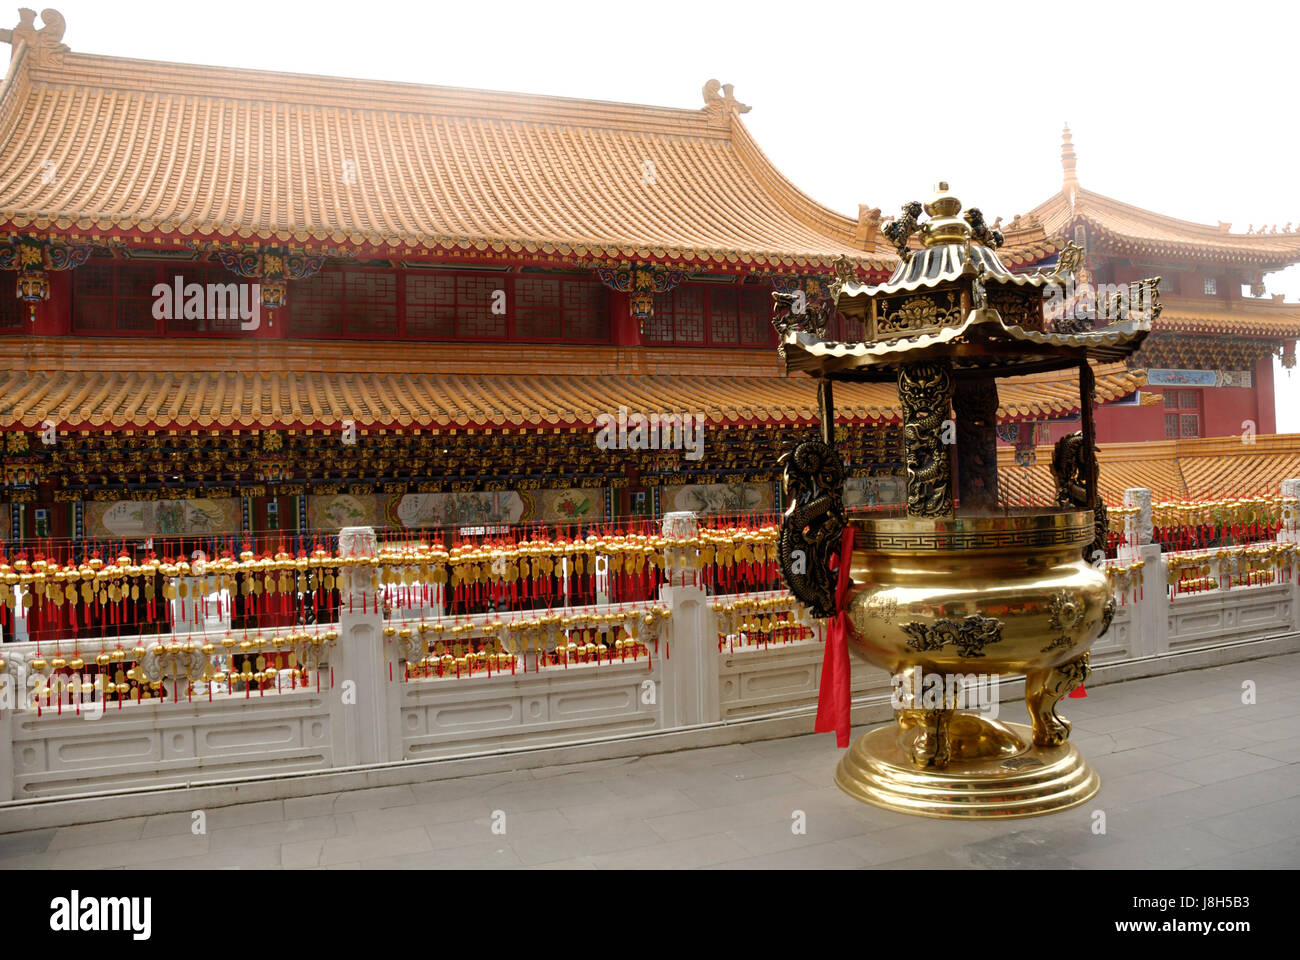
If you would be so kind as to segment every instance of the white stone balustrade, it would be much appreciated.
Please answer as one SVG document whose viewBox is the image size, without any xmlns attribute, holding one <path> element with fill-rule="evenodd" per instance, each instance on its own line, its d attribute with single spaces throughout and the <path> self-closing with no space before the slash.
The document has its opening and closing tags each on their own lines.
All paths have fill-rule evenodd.
<svg viewBox="0 0 1300 960">
<path fill-rule="evenodd" d="M 592 743 L 623 743 L 624 755 L 635 754 L 639 737 L 728 727 L 734 740 L 775 734 L 758 732 L 791 719 L 810 732 L 823 652 L 818 635 L 782 644 L 719 650 L 718 620 L 705 589 L 697 585 L 693 545 L 669 551 L 670 581 L 651 602 L 423 619 L 387 619 L 375 607 L 370 565 L 343 568 L 341 616 L 335 625 L 268 628 L 262 634 L 299 638 L 285 644 L 321 683 L 263 695 L 243 690 L 224 694 L 207 684 L 194 684 L 202 695 L 106 706 L 101 710 L 37 710 L 17 690 L 38 650 L 33 643 L 1 644 L 0 737 L 0 802 L 497 753 L 562 744 L 575 759 Z M 1214 591 L 1170 597 L 1164 560 L 1140 512 L 1129 545 L 1114 564 L 1144 563 L 1129 576 L 1111 630 L 1093 647 L 1093 667 L 1113 665 L 1131 675 L 1165 671 L 1158 662 L 1190 652 L 1245 659 L 1252 645 L 1298 636 L 1296 570 L 1279 582 L 1246 587 L 1237 576 Z M 431 640 L 507 639 L 513 655 L 470 677 L 406 675 L 405 665 L 428 655 Z M 617 618 L 635 616 L 640 646 L 635 657 L 572 658 L 553 666 L 541 664 L 533 650 L 538 642 L 552 649 L 568 629 L 621 628 Z M 881 671 L 855 662 L 853 686 L 858 721 L 888 719 L 889 678 Z M 342 554 L 365 558 L 376 554 L 376 537 L 370 528 L 349 528 L 339 537 Z M 99 642 L 64 640 L 39 644 L 40 659 L 71 658 L 77 650 L 91 663 Z M 690 513 L 664 517 L 664 534 L 693 539 L 699 523 Z M 175 652 L 160 667 L 169 675 L 201 668 Z M 124 647 L 174 645 L 178 636 L 123 639 Z M 337 634 L 337 642 L 313 646 L 301 637 L 319 630 Z M 1124 503 L 1143 507 L 1151 502 L 1148 490 L 1126 490 Z M 226 631 L 212 630 L 183 640 L 220 644 Z M 1298 542 L 1294 517 L 1278 537 L 1281 542 Z M 509 629 L 506 621 L 541 621 L 548 622 Z M 1300 491 L 1299 481 L 1287 481 L 1284 496 Z"/>
</svg>

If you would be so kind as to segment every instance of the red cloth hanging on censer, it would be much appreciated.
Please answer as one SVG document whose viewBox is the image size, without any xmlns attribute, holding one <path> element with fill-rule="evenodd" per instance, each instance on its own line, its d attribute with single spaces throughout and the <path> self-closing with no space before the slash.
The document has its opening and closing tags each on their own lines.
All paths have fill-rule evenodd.
<svg viewBox="0 0 1300 960">
<path fill-rule="evenodd" d="M 850 691 L 851 667 L 847 643 L 848 622 L 845 607 L 849 586 L 852 582 L 850 570 L 854 536 L 853 528 L 847 525 L 842 536 L 834 601 L 834 613 L 828 622 L 823 665 L 815 726 L 815 732 L 835 732 L 839 749 L 849 747 L 851 726 L 851 695 Z"/>
</svg>

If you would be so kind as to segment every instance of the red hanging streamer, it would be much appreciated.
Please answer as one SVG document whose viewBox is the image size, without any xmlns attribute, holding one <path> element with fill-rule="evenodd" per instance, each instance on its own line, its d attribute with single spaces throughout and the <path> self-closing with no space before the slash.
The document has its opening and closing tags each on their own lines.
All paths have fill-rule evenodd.
<svg viewBox="0 0 1300 960">
<path fill-rule="evenodd" d="M 844 607 L 851 579 L 850 568 L 854 538 L 852 526 L 846 526 L 842 536 L 835 596 L 835 611 L 828 624 L 826 642 L 815 726 L 815 732 L 835 732 L 839 749 L 849 747 L 851 727 L 851 696 L 850 691 L 851 669 L 847 644 L 848 621 Z"/>
</svg>

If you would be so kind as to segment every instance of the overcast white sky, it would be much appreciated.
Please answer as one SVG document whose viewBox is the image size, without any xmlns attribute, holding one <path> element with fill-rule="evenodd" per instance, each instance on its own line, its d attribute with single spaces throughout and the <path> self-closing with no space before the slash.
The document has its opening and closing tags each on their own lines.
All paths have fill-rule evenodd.
<svg viewBox="0 0 1300 960">
<path fill-rule="evenodd" d="M 857 3 L 674 2 L 643 0 L 627 3 L 390 1 L 380 4 L 227 0 L 218 5 L 144 0 L 56 0 L 68 23 L 64 40 L 74 50 L 142 58 L 495 89 L 691 108 L 703 105 L 700 88 L 710 77 L 735 85 L 735 97 L 754 108 L 743 118 L 768 156 L 795 184 L 818 201 L 856 217 L 858 202 L 881 207 L 886 216 L 946 178 L 966 204 L 981 206 L 990 220 L 1026 211 L 1059 189 L 1060 128 L 1070 122 L 1082 186 L 1159 212 L 1204 223 L 1300 225 L 1296 62 L 1300 5 L 1282 2 L 1092 2 L 1087 4 Z M 1288 377 L 1278 369 L 1278 429 L 1300 432 L 1300 372 Z M 1270 292 L 1300 300 L 1300 266 L 1266 278 Z M 16 5 L 2 23 L 17 24 Z"/>
</svg>

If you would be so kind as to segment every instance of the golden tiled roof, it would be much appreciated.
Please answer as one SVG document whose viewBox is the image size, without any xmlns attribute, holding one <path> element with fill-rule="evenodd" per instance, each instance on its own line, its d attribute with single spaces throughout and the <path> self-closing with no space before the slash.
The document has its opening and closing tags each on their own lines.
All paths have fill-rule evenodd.
<svg viewBox="0 0 1300 960">
<path fill-rule="evenodd" d="M 1285 303 L 1278 299 L 1251 298 L 1234 301 L 1230 305 L 1220 302 L 1187 298 L 1162 297 L 1163 313 L 1153 325 L 1159 331 L 1170 330 L 1190 333 L 1227 334 L 1295 339 L 1300 336 L 1300 304 Z"/>
<path fill-rule="evenodd" d="M 1060 191 L 1030 211 L 1027 218 L 1039 220 L 1049 237 L 1073 239 L 1073 226 L 1081 221 L 1089 227 L 1090 238 L 1104 239 L 1117 248 L 1136 255 L 1169 254 L 1202 260 L 1249 265 L 1265 272 L 1276 270 L 1300 261 L 1300 233 L 1286 224 L 1281 232 L 1262 232 L 1231 232 L 1231 224 L 1222 223 L 1212 226 L 1182 220 L 1143 209 L 1082 188 L 1075 170 L 1075 155 L 1068 126 L 1064 132 L 1062 156 L 1064 183 Z"/>
<path fill-rule="evenodd" d="M 705 266 L 743 263 L 771 268 L 824 267 L 845 254 L 870 271 L 891 271 L 897 259 L 880 237 L 878 211 L 863 209 L 857 219 L 830 210 L 799 191 L 765 158 L 738 117 L 743 106 L 710 81 L 703 109 L 680 109 L 487 91 L 155 62 L 58 51 L 23 42 L 17 49 L 0 100 L 0 227 L 94 236 L 145 234 L 176 241 L 253 241 L 377 250 L 398 255 L 519 256 L 559 260 L 658 260 Z M 1056 249 L 1037 229 L 1010 237 L 1009 262 L 1031 263 Z"/>
<path fill-rule="evenodd" d="M 1099 444 L 1100 484 L 1107 504 L 1121 504 L 1125 488 L 1144 487 L 1152 490 L 1154 499 L 1196 500 L 1241 496 L 1277 491 L 1283 478 L 1300 477 L 1300 434 L 1281 434 L 1256 436 L 1253 444 L 1246 443 L 1238 436 L 1136 443 Z M 1017 467 L 1011 447 L 999 447 L 999 477 L 1006 499 L 1042 503 L 1052 500 L 1054 487 L 1050 469 L 1052 447 L 1044 445 L 1037 448 L 1037 463 L 1031 467 Z"/>
<path fill-rule="evenodd" d="M 261 344 L 195 341 L 179 352 L 173 340 L 97 341 L 68 338 L 32 339 L 25 342 L 0 341 L 0 429 L 33 429 L 51 419 L 61 429 L 248 429 L 279 427 L 335 427 L 349 419 L 359 427 L 461 429 L 591 427 L 600 414 L 616 414 L 621 406 L 644 413 L 702 413 L 709 424 L 810 423 L 817 419 L 815 384 L 807 378 L 782 376 L 773 356 L 747 357 L 737 351 L 703 361 L 666 359 L 672 351 L 639 353 L 618 348 L 529 348 L 526 364 L 516 347 L 502 345 L 451 358 L 442 344 L 404 344 L 400 360 L 388 358 L 384 344 L 312 344 L 266 341 Z M 1063 416 L 1079 408 L 1075 378 L 1043 374 L 1002 381 L 1000 414 L 1003 420 Z M 839 384 L 834 395 L 838 416 L 860 422 L 897 420 L 895 388 L 881 384 Z M 1143 375 L 1116 365 L 1098 368 L 1098 397 L 1102 402 L 1124 396 L 1142 385 Z"/>
<path fill-rule="evenodd" d="M 1176 219 L 1118 201 L 1079 187 L 1058 193 L 1030 211 L 1029 216 L 1038 218 L 1049 236 L 1072 238 L 1071 226 L 1081 221 L 1091 228 L 1090 237 L 1102 236 L 1116 246 L 1135 255 L 1169 253 L 1208 261 L 1247 264 L 1266 270 L 1275 270 L 1300 261 L 1300 233 L 1252 234 L 1230 232 L 1230 225 L 1209 226 Z"/>
</svg>

